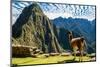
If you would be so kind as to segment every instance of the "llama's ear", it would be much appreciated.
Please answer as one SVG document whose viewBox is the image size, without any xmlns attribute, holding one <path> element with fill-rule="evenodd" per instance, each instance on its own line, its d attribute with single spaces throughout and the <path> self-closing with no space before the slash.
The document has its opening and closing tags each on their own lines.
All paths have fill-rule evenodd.
<svg viewBox="0 0 100 67">
<path fill-rule="evenodd" d="M 71 35 L 72 33 L 72 31 L 68 31 L 70 32 Z"/>
<path fill-rule="evenodd" d="M 68 34 L 72 34 L 72 31 L 68 31 Z"/>
<path fill-rule="evenodd" d="M 70 34 L 70 31 L 68 29 L 67 33 Z"/>
<path fill-rule="evenodd" d="M 72 35 L 73 32 L 74 31 L 70 31 Z"/>
</svg>

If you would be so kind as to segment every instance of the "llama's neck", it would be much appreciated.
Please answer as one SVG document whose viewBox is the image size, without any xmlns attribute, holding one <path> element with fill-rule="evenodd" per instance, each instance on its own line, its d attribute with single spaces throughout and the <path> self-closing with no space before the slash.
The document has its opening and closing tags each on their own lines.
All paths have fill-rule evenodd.
<svg viewBox="0 0 100 67">
<path fill-rule="evenodd" d="M 70 36 L 70 40 L 74 39 L 73 38 L 73 36 Z"/>
</svg>

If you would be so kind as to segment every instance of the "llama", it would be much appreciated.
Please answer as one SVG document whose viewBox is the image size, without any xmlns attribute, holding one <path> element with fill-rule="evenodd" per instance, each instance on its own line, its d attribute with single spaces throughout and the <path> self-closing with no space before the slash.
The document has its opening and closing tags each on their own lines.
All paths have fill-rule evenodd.
<svg viewBox="0 0 100 67">
<path fill-rule="evenodd" d="M 82 61 L 82 57 L 84 52 L 84 50 L 86 47 L 86 42 L 84 38 L 82 37 L 73 38 L 72 32 L 68 32 L 69 40 L 72 50 L 73 48 L 74 55 L 74 59 L 73 60 L 77 59 L 76 58 L 76 52 L 79 51 L 80 53 L 79 61 Z"/>
</svg>

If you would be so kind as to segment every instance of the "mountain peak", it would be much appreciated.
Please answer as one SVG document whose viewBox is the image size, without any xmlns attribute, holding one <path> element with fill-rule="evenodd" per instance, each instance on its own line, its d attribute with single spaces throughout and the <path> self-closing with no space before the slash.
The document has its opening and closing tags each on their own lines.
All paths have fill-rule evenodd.
<svg viewBox="0 0 100 67">
<path fill-rule="evenodd" d="M 30 5 L 24 8 L 24 9 L 20 15 L 16 22 L 12 27 L 12 33 L 13 43 L 16 45 L 21 44 L 19 45 L 24 45 L 22 44 L 29 46 L 37 47 L 38 48 L 44 52 L 46 53 L 49 52 L 49 53 L 52 52 L 60 52 L 62 51 L 61 46 L 60 46 L 56 36 L 55 35 L 54 29 L 55 30 L 56 30 L 51 22 L 47 16 L 45 15 L 44 14 L 38 4 L 34 3 Z"/>
<path fill-rule="evenodd" d="M 40 7 L 37 3 L 32 3 L 29 7 L 31 10 L 32 8 L 32 11 L 41 13 L 42 12 L 43 13 Z"/>
<path fill-rule="evenodd" d="M 27 11 L 30 12 L 34 12 L 43 13 L 43 12 L 38 4 L 34 2 L 35 3 L 33 3 L 30 5 L 24 8 L 25 9 L 21 12 Z"/>
</svg>

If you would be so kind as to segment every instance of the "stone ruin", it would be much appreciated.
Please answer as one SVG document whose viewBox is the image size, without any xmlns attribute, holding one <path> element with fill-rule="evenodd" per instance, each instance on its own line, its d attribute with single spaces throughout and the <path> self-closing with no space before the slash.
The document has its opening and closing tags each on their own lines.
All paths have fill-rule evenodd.
<svg viewBox="0 0 100 67">
<path fill-rule="evenodd" d="M 41 51 L 36 47 L 29 46 L 21 45 L 12 45 L 12 57 L 28 57 L 33 56 L 38 53 Z"/>
</svg>

